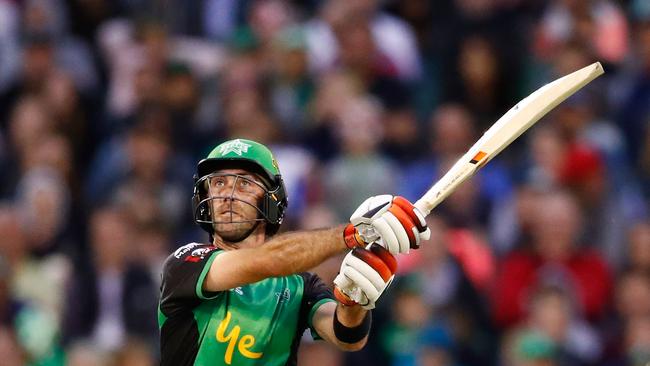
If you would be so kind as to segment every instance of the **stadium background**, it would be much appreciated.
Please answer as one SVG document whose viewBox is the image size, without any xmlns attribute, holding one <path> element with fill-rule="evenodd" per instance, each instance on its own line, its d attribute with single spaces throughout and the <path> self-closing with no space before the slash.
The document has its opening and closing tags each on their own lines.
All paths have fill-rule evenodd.
<svg viewBox="0 0 650 366">
<path fill-rule="evenodd" d="M 158 353 L 156 315 L 160 267 L 167 254 L 184 243 L 207 239 L 192 221 L 190 203 L 194 165 L 216 143 L 230 137 L 247 137 L 270 145 L 276 153 L 289 190 L 289 208 L 284 230 L 323 227 L 346 221 L 355 206 L 371 194 L 396 193 L 415 200 L 502 113 L 545 82 L 599 60 L 607 73 L 562 105 L 446 201 L 430 220 L 434 234 L 419 252 L 400 258 L 400 275 L 375 312 L 370 344 L 361 352 L 343 355 L 323 344 L 303 340 L 301 365 L 647 365 L 650 360 L 650 225 L 648 219 L 650 184 L 650 2 L 643 0 L 389 0 L 271 1 L 203 0 L 0 0 L 0 365 L 154 365 Z M 338 268 L 339 257 L 315 269 L 330 283 Z"/>
</svg>

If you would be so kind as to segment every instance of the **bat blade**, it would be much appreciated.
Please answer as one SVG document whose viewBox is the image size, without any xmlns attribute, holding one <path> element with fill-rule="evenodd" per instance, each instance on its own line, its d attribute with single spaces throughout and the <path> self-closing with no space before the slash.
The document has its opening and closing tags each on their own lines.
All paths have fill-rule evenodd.
<svg viewBox="0 0 650 366">
<path fill-rule="evenodd" d="M 474 174 L 477 170 L 488 162 L 512 142 L 551 110 L 604 72 L 601 64 L 597 62 L 558 79 L 543 86 L 519 102 L 493 124 L 472 147 L 453 165 L 451 169 L 426 192 L 414 205 L 426 216 L 463 182 Z"/>
</svg>

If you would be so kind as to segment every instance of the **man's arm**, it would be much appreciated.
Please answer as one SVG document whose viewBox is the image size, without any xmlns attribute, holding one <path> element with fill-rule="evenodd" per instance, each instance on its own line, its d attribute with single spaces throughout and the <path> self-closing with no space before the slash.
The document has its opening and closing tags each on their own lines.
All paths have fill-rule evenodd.
<svg viewBox="0 0 650 366">
<path fill-rule="evenodd" d="M 356 245 L 363 245 L 367 242 L 377 242 L 393 254 L 408 252 L 410 247 L 417 248 L 421 239 L 428 239 L 430 232 L 422 215 L 410 202 L 403 198 L 385 195 L 368 198 L 352 215 L 352 230 L 344 230 L 343 226 L 331 229 L 294 232 L 275 237 L 257 248 L 246 248 L 224 252 L 214 259 L 201 287 L 204 291 L 216 292 L 259 281 L 266 278 L 284 276 L 309 270 L 328 258 Z M 359 228 L 364 232 L 372 232 L 371 237 L 365 238 L 360 234 Z"/>
<path fill-rule="evenodd" d="M 321 337 L 330 343 L 345 351 L 355 351 L 359 350 L 365 346 L 368 336 L 369 324 L 363 338 L 356 342 L 352 343 L 344 342 L 337 338 L 334 329 L 334 315 L 336 311 L 337 318 L 341 325 L 348 328 L 361 330 L 362 323 L 367 315 L 369 316 L 368 311 L 358 305 L 348 306 L 338 303 L 332 302 L 328 302 L 319 307 L 314 314 L 312 320 L 312 325 Z"/>
<path fill-rule="evenodd" d="M 204 291 L 216 292 L 259 281 L 267 278 L 284 276 L 295 273 L 304 272 L 316 266 L 325 260 L 348 249 L 343 239 L 343 226 L 327 229 L 286 233 L 273 238 L 258 248 L 246 248 L 223 252 L 214 259 L 202 286 Z"/>
</svg>

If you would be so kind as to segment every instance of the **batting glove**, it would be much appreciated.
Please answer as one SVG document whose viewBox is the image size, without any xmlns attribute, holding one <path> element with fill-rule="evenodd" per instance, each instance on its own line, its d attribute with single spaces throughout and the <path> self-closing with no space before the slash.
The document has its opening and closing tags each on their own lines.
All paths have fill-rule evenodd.
<svg viewBox="0 0 650 366">
<path fill-rule="evenodd" d="M 354 249 L 347 254 L 342 263 L 340 271 L 334 281 L 334 294 L 338 301 L 345 305 L 351 306 L 357 304 L 368 310 L 375 308 L 375 303 L 392 281 L 397 268 L 397 262 L 394 256 L 384 248 L 377 244 L 371 244 L 368 249 L 360 247 Z"/>
<path fill-rule="evenodd" d="M 349 225 L 345 227 L 344 234 L 347 247 L 364 246 L 368 243 L 376 242 L 387 249 L 393 254 L 408 253 L 410 248 L 419 249 L 420 241 L 430 239 L 430 230 L 427 226 L 424 215 L 406 199 L 400 196 L 380 195 L 369 198 L 360 205 L 351 216 Z"/>
</svg>

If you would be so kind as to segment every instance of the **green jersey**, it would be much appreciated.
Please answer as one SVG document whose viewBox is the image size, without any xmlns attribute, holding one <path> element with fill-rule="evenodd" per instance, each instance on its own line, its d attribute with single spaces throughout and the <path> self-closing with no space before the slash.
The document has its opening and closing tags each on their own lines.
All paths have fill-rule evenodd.
<svg viewBox="0 0 650 366">
<path fill-rule="evenodd" d="M 297 351 L 301 336 L 307 328 L 311 328 L 313 338 L 319 337 L 311 325 L 311 319 L 317 308 L 326 302 L 334 301 L 330 290 L 315 274 L 305 273 L 267 279 L 225 291 L 210 293 L 202 290 L 202 285 L 213 260 L 223 251 L 211 245 L 192 243 L 179 248 L 167 260 L 164 266 L 159 309 L 159 323 L 161 334 L 161 365 L 266 365 L 270 366 L 295 365 Z"/>
</svg>

